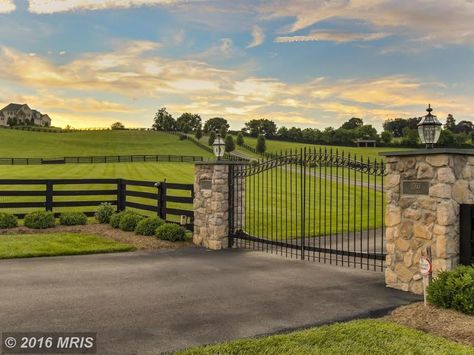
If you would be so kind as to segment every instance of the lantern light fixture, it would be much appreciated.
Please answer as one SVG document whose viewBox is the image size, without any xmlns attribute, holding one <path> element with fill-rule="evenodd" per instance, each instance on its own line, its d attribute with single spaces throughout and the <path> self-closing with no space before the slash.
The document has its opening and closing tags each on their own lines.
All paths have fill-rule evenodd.
<svg viewBox="0 0 474 355">
<path fill-rule="evenodd" d="M 224 156 L 225 150 L 225 143 L 220 134 L 217 134 L 213 144 L 213 151 L 218 160 L 222 160 L 220 159 Z"/>
<path fill-rule="evenodd" d="M 422 118 L 422 119 L 418 124 L 418 132 L 421 142 L 425 144 L 427 149 L 432 149 L 437 142 L 440 136 L 442 123 L 438 120 L 436 116 L 431 113 L 433 110 L 429 104 L 427 110 L 428 114 Z"/>
</svg>

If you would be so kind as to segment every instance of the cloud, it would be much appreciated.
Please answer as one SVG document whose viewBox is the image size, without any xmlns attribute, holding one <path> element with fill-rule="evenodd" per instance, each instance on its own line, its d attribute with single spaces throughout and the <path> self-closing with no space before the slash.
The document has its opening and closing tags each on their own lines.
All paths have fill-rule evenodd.
<svg viewBox="0 0 474 355">
<path fill-rule="evenodd" d="M 195 1 L 202 1 L 200 0 L 104 0 L 100 1 L 94 0 L 29 0 L 29 11 L 38 14 L 49 14 L 61 12 L 78 11 L 84 11 L 127 8 L 138 6 L 169 5 Z"/>
<path fill-rule="evenodd" d="M 265 35 L 262 28 L 260 26 L 256 25 L 253 27 L 252 34 L 252 41 L 247 47 L 247 48 L 251 48 L 256 47 L 260 45 L 264 42 L 265 38 Z"/>
<path fill-rule="evenodd" d="M 15 10 L 16 9 L 16 5 L 15 5 L 13 0 L 0 0 L 0 13 L 9 13 Z"/>
<path fill-rule="evenodd" d="M 283 33 L 293 33 L 334 20 L 350 20 L 354 23 L 364 24 L 376 32 L 388 32 L 432 45 L 440 42 L 447 43 L 474 43 L 474 28 L 471 21 L 474 16 L 474 2 L 465 0 L 436 1 L 414 0 L 337 0 L 333 1 L 317 0 L 296 0 L 290 1 L 275 0 L 265 3 L 258 8 L 264 19 L 271 20 L 285 18 L 293 18 L 292 23 L 283 29 Z"/>
<path fill-rule="evenodd" d="M 390 35 L 384 32 L 374 33 L 364 33 L 344 32 L 322 31 L 314 31 L 307 35 L 293 36 L 281 36 L 276 38 L 273 42 L 280 43 L 302 42 L 315 41 L 329 41 L 333 42 L 342 43 L 360 41 L 372 41 L 381 39 Z"/>
</svg>

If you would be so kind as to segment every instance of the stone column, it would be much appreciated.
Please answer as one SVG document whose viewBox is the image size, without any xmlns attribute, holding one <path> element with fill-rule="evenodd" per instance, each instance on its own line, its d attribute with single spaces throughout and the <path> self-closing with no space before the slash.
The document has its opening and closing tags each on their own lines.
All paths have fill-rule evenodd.
<svg viewBox="0 0 474 355">
<path fill-rule="evenodd" d="M 387 158 L 387 173 L 385 186 L 387 203 L 385 225 L 386 223 L 386 250 L 387 254 L 385 278 L 387 286 L 419 294 L 422 294 L 422 283 L 419 271 L 419 258 L 431 246 L 434 276 L 441 271 L 453 269 L 459 262 L 459 209 L 460 204 L 474 204 L 474 151 L 451 149 L 431 149 L 405 152 L 383 153 Z"/>
<path fill-rule="evenodd" d="M 223 249 L 228 247 L 229 225 L 229 170 L 242 168 L 243 162 L 221 161 L 215 162 L 200 162 L 195 164 L 195 177 L 194 188 L 195 192 L 194 205 L 194 227 L 193 240 L 194 244 L 215 250 Z M 240 218 L 244 213 L 244 206 L 245 184 L 242 183 L 243 179 L 234 179 L 234 218 Z M 241 199 L 238 204 L 237 209 L 237 199 Z"/>
</svg>

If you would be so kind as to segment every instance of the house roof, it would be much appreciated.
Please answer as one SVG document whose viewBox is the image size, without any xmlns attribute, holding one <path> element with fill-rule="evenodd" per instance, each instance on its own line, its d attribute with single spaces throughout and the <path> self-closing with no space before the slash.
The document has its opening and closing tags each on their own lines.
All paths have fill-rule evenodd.
<svg viewBox="0 0 474 355">
<path fill-rule="evenodd" d="M 5 107 L 1 110 L 0 111 L 12 111 L 17 112 L 23 107 L 28 105 L 24 104 L 21 104 L 11 103 Z"/>
</svg>

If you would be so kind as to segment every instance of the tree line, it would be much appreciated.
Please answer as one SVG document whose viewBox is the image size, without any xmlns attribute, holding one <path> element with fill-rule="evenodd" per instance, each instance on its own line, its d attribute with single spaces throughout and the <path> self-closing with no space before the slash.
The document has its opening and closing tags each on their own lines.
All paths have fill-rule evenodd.
<svg viewBox="0 0 474 355">
<path fill-rule="evenodd" d="M 417 126 L 422 117 L 387 119 L 383 124 L 383 131 L 379 134 L 373 126 L 365 123 L 361 118 L 352 117 L 337 128 L 329 127 L 322 129 L 279 126 L 273 121 L 265 118 L 257 119 L 252 119 L 246 122 L 240 131 L 230 132 L 238 136 L 236 140 L 237 145 L 244 145 L 244 136 L 258 137 L 256 149 L 260 153 L 265 152 L 265 139 L 271 139 L 305 143 L 329 145 L 354 145 L 355 141 L 362 139 L 367 140 L 374 140 L 378 145 L 415 147 L 420 144 Z M 165 108 L 160 108 L 154 118 L 153 129 L 164 131 L 178 131 L 187 134 L 194 134 L 197 139 L 201 139 L 204 135 L 209 136 L 207 144 L 212 145 L 218 132 L 225 139 L 227 152 L 235 150 L 235 146 L 232 135 L 227 135 L 230 127 L 228 121 L 222 117 L 213 117 L 203 123 L 199 114 L 184 113 L 175 119 Z M 460 147 L 474 144 L 474 125 L 469 121 L 461 121 L 457 123 L 453 116 L 449 113 L 437 145 L 447 147 Z"/>
</svg>

